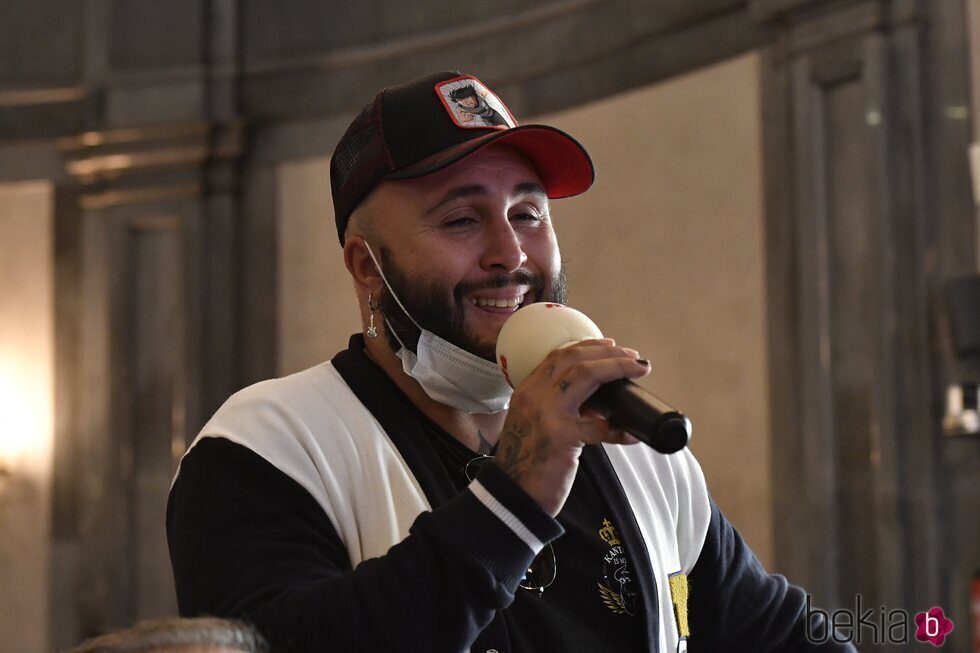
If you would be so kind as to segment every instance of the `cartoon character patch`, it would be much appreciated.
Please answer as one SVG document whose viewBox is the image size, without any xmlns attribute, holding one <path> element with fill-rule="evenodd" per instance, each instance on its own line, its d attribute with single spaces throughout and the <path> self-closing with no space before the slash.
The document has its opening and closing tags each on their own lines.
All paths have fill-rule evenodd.
<svg viewBox="0 0 980 653">
<path fill-rule="evenodd" d="M 636 594 L 629 557 L 621 541 L 615 528 L 608 519 L 604 519 L 598 533 L 600 538 L 609 546 L 609 551 L 603 556 L 602 579 L 598 584 L 600 597 L 604 605 L 614 613 L 631 615 L 635 614 Z"/>
<path fill-rule="evenodd" d="M 463 76 L 441 82 L 434 87 L 436 91 L 452 119 L 457 126 L 465 128 L 491 128 L 504 129 L 516 127 L 517 123 L 504 104 L 477 79 L 471 76 Z"/>
</svg>

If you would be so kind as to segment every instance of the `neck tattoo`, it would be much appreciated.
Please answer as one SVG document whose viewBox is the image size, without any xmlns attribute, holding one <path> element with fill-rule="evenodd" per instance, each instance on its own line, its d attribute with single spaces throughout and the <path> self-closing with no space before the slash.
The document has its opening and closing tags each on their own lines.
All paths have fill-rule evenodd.
<svg viewBox="0 0 980 653">
<path fill-rule="evenodd" d="M 482 430 L 478 429 L 477 433 L 479 440 L 478 453 L 481 455 L 491 455 L 493 447 L 492 446 L 483 435 Z"/>
</svg>

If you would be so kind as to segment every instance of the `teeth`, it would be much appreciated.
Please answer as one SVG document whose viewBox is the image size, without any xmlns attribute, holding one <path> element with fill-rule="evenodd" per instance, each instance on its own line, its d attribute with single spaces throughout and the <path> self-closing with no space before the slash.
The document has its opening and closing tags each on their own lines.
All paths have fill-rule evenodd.
<svg viewBox="0 0 980 653">
<path fill-rule="evenodd" d="M 479 306 L 498 307 L 515 307 L 524 301 L 525 295 L 517 296 L 519 297 L 506 299 L 502 298 L 498 299 L 481 297 L 477 298 L 471 298 L 470 302 L 475 305 Z"/>
</svg>

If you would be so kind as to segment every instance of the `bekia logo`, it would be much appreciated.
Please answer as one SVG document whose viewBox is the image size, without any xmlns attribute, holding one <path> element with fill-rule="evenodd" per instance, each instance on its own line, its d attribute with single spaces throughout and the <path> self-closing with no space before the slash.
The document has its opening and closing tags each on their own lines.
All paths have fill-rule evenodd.
<svg viewBox="0 0 980 653">
<path fill-rule="evenodd" d="M 923 642 L 928 642 L 934 646 L 939 647 L 943 645 L 946 637 L 954 628 L 953 622 L 945 616 L 943 609 L 940 607 L 934 607 L 926 612 L 918 613 L 915 617 L 915 621 L 917 628 L 915 635 L 916 640 Z"/>
<path fill-rule="evenodd" d="M 909 644 L 910 619 L 908 611 L 897 609 L 889 610 L 885 607 L 863 609 L 863 596 L 859 594 L 855 596 L 855 610 L 839 609 L 829 613 L 823 610 L 811 608 L 811 596 L 807 595 L 805 606 L 806 620 L 806 637 L 811 643 L 820 644 L 828 642 L 861 644 L 868 641 L 874 644 Z M 943 609 L 937 606 L 915 615 L 915 639 L 920 642 L 926 642 L 940 648 L 945 642 L 946 637 L 954 628 L 953 622 L 944 613 Z"/>
</svg>

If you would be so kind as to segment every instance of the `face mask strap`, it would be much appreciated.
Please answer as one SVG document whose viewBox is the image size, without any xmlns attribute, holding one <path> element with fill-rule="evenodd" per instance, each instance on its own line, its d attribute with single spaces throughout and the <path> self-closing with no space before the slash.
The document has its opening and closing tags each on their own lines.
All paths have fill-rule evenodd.
<svg viewBox="0 0 980 653">
<path fill-rule="evenodd" d="M 386 316 L 382 313 L 388 332 L 392 334 L 398 342 L 400 346 L 403 350 L 408 351 L 404 344 L 401 340 L 396 331 L 392 327 Z"/>
<path fill-rule="evenodd" d="M 392 289 L 368 242 L 365 239 L 365 245 L 385 284 L 400 308 L 420 331 L 418 354 L 412 353 L 405 345 L 382 310 L 382 316 L 389 332 L 393 334 L 401 347 L 397 355 L 402 359 L 404 372 L 419 382 L 424 391 L 435 400 L 469 413 L 493 413 L 507 408 L 512 390 L 497 366 L 442 339 L 421 327 L 408 312 Z M 473 383 L 459 376 L 463 370 L 470 375 L 477 374 L 482 385 L 476 396 L 465 388 Z M 501 388 L 487 388 L 487 382 L 502 381 Z M 419 356 L 425 357 L 423 350 L 428 351 L 428 362 L 419 361 Z"/>
<path fill-rule="evenodd" d="M 363 239 L 369 253 L 385 285 L 398 305 L 404 313 L 421 332 L 424 329 L 417 323 L 401 302 L 397 295 L 393 290 L 386 277 L 367 240 Z M 385 316 L 385 321 L 390 330 L 391 325 Z M 396 333 L 395 335 L 402 347 L 405 346 L 398 337 Z"/>
</svg>

